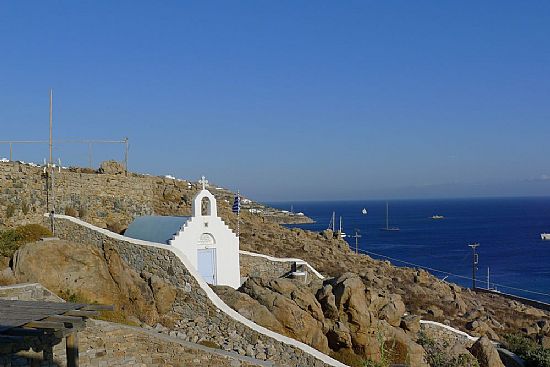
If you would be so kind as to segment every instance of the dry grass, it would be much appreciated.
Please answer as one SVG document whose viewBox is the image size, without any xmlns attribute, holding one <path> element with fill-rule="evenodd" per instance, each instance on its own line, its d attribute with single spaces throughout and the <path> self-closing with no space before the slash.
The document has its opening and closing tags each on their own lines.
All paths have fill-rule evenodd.
<svg viewBox="0 0 550 367">
<path fill-rule="evenodd" d="M 133 326 L 140 326 L 136 322 L 132 321 L 131 317 L 126 312 L 115 305 L 115 311 L 100 311 L 99 316 L 93 318 L 100 320 Z M 56 292 L 58 296 L 68 302 L 75 303 L 94 304 L 98 303 L 88 299 L 80 294 L 76 293 L 72 293 L 68 290 L 61 290 Z"/>
<path fill-rule="evenodd" d="M 42 238 L 51 236 L 51 232 L 46 228 L 37 224 L 30 224 L 11 229 L 0 231 L 0 256 L 3 256 L 11 258 L 17 250 L 24 244 L 37 241 Z"/>
</svg>

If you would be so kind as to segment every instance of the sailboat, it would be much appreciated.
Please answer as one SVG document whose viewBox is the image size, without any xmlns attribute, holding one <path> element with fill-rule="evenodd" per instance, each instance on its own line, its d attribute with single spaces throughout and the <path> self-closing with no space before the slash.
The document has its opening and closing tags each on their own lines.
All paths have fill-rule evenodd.
<svg viewBox="0 0 550 367">
<path fill-rule="evenodd" d="M 338 233 L 341 238 L 347 237 L 346 236 L 346 235 L 342 230 L 342 218 L 340 215 L 340 225 L 339 230 L 340 231 L 336 232 L 336 218 L 335 213 L 333 210 L 332 216 L 327 229 L 332 230 L 333 233 Z"/>
<path fill-rule="evenodd" d="M 362 214 L 366 215 L 367 213 L 367 209 L 365 208 L 362 209 Z"/>
<path fill-rule="evenodd" d="M 389 224 L 389 206 L 387 201 L 386 204 L 386 226 L 385 228 L 381 228 L 381 230 L 388 231 L 398 231 L 401 230 L 397 227 L 390 227 Z"/>
<path fill-rule="evenodd" d="M 342 225 L 342 216 L 340 216 L 340 221 L 339 232 L 338 232 L 341 238 L 345 238 L 347 236 L 345 232 L 343 232 Z"/>
<path fill-rule="evenodd" d="M 327 229 L 332 230 L 332 232 L 335 232 L 335 213 L 333 210 L 332 216 Z"/>
</svg>

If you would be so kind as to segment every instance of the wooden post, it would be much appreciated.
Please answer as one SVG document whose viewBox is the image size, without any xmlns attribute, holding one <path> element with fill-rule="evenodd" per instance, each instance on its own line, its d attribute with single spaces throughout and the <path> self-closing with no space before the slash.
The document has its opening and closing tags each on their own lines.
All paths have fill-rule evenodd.
<svg viewBox="0 0 550 367">
<path fill-rule="evenodd" d="M 67 363 L 67 367 L 79 367 L 78 338 L 77 332 L 76 331 L 66 336 L 66 351 Z"/>
<path fill-rule="evenodd" d="M 51 345 L 46 345 L 43 350 L 43 360 L 48 362 L 53 363 L 53 346 Z"/>
<path fill-rule="evenodd" d="M 32 358 L 31 361 L 31 367 L 40 367 L 41 363 L 42 362 L 40 358 L 39 359 L 37 355 L 37 358 Z"/>
</svg>

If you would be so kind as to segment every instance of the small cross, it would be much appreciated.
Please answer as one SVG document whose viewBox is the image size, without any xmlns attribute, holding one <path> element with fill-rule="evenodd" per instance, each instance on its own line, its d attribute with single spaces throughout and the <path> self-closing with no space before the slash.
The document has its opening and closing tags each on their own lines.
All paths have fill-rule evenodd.
<svg viewBox="0 0 550 367">
<path fill-rule="evenodd" d="M 199 181 L 200 184 L 202 184 L 202 189 L 204 190 L 206 186 L 207 184 L 208 186 L 208 179 L 207 181 L 204 175 L 203 175 Z"/>
</svg>

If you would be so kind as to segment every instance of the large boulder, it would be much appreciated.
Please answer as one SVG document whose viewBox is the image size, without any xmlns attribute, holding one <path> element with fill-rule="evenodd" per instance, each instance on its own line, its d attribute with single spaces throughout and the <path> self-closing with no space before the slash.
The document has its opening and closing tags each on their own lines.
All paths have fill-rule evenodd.
<svg viewBox="0 0 550 367">
<path fill-rule="evenodd" d="M 41 241 L 25 245 L 16 252 L 13 260 L 15 276 L 19 282 L 37 282 L 66 298 L 70 298 L 80 301 L 115 305 L 117 310 L 152 325 L 158 321 L 159 315 L 153 291 L 146 280 L 126 264 L 115 249 L 106 245 L 104 248 L 85 244 L 75 244 L 67 241 L 57 240 Z M 161 285 L 162 279 L 153 281 L 158 300 L 163 300 L 159 305 L 160 311 L 166 311 L 171 308 L 172 296 L 172 291 Z"/>
<path fill-rule="evenodd" d="M 365 286 L 359 275 L 352 273 L 347 273 L 337 278 L 334 283 L 332 291 L 335 297 L 335 305 L 339 313 L 339 320 L 349 322 L 351 330 L 355 332 L 360 330 L 364 331 L 368 330 L 372 323 L 372 313 L 370 312 L 365 294 Z"/>
<path fill-rule="evenodd" d="M 126 171 L 124 165 L 121 163 L 117 161 L 112 160 L 108 160 L 101 163 L 100 167 L 98 171 L 99 173 L 106 174 L 112 174 L 112 175 L 125 173 L 124 172 Z"/>
<path fill-rule="evenodd" d="M 16 280 L 13 272 L 9 265 L 10 261 L 10 257 L 6 257 L 0 256 L 0 285 L 8 285 L 15 284 Z"/>
<path fill-rule="evenodd" d="M 403 317 L 400 323 L 400 327 L 404 330 L 411 333 L 412 335 L 416 335 L 420 330 L 421 327 L 420 322 L 421 319 L 420 316 L 410 314 Z"/>
<path fill-rule="evenodd" d="M 170 284 L 162 280 L 159 276 L 155 275 L 145 277 L 151 290 L 152 290 L 157 310 L 159 314 L 165 314 L 171 311 L 177 295 L 177 288 Z"/>
<path fill-rule="evenodd" d="M 493 329 L 484 321 L 479 318 L 468 322 L 465 326 L 465 328 L 470 331 L 471 334 L 475 336 L 486 336 L 494 341 L 500 339 Z"/>
<path fill-rule="evenodd" d="M 226 286 L 216 286 L 215 291 L 225 303 L 235 310 L 244 317 L 252 321 L 273 331 L 283 334 L 285 333 L 284 328 L 274 315 L 263 305 L 248 295 L 248 294 L 237 291 L 230 287 Z"/>
<path fill-rule="evenodd" d="M 402 300 L 400 295 L 393 294 L 388 297 L 388 301 L 381 309 L 378 314 L 379 319 L 386 320 L 390 325 L 395 326 L 400 326 L 401 318 L 405 312 L 405 306 Z"/>
<path fill-rule="evenodd" d="M 351 349 L 353 345 L 349 329 L 344 322 L 336 321 L 330 328 L 326 335 L 328 340 L 329 346 L 332 350 L 339 350 L 343 348 L 347 349 Z"/>
<path fill-rule="evenodd" d="M 259 278 L 251 277 L 242 285 L 240 289 L 266 307 L 281 324 L 285 330 L 285 334 L 289 335 L 300 341 L 304 342 L 325 353 L 329 352 L 328 342 L 323 330 L 323 322 L 315 318 L 312 314 L 318 317 L 321 307 L 318 302 L 308 303 L 308 297 L 301 293 L 297 286 L 292 284 L 291 280 L 280 279 L 269 281 Z M 297 302 L 292 299 L 293 295 Z"/>
<path fill-rule="evenodd" d="M 471 354 L 475 356 L 479 363 L 480 367 L 505 367 L 501 360 L 498 352 L 496 348 L 492 343 L 486 336 L 481 337 L 474 343 L 470 349 Z"/>
</svg>

